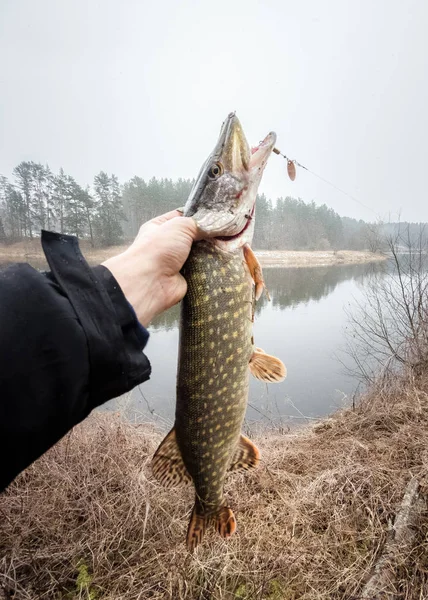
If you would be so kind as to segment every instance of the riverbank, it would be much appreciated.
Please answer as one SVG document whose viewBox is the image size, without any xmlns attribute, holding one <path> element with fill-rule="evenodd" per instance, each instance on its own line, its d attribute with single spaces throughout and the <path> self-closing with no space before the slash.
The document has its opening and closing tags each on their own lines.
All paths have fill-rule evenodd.
<svg viewBox="0 0 428 600">
<path fill-rule="evenodd" d="M 163 435 L 152 426 L 124 423 L 114 414 L 96 414 L 75 429 L 17 479 L 0 499 L 0 583 L 6 591 L 4 597 L 28 598 L 143 599 L 278 600 L 326 600 L 382 597 L 360 595 L 393 536 L 390 529 L 400 508 L 407 483 L 414 477 L 421 485 L 421 498 L 426 493 L 428 478 L 428 379 L 394 379 L 371 390 L 356 408 L 343 411 L 315 425 L 294 432 L 264 431 L 253 438 L 262 451 L 262 464 L 256 472 L 228 477 L 226 495 L 237 516 L 238 532 L 226 543 L 213 531 L 208 531 L 202 547 L 192 556 L 185 551 L 184 541 L 193 498 L 192 488 L 163 489 L 151 476 L 150 459 Z M 387 556 L 388 586 L 397 592 L 383 597 L 412 599 L 428 597 L 428 514 L 425 507 L 413 523 L 414 542 Z"/>
<path fill-rule="evenodd" d="M 366 251 L 352 251 L 348 250 L 334 251 L 281 251 L 259 250 L 255 252 L 263 267 L 305 267 L 365 263 L 381 261 L 386 259 L 385 255 L 373 253 Z M 0 263 L 23 261 L 33 263 L 37 266 L 45 260 L 41 249 L 40 240 L 29 240 L 6 246 L 0 244 Z M 84 256 L 91 265 L 99 264 L 108 258 L 120 253 L 126 249 L 128 245 L 114 246 L 107 248 L 92 248 L 87 241 L 83 240 L 80 244 Z"/>
<path fill-rule="evenodd" d="M 306 267 L 327 266 L 351 264 L 358 264 L 376 262 L 386 260 L 387 256 L 383 254 L 364 251 L 343 250 L 337 251 L 275 251 L 261 250 L 256 252 L 262 267 Z"/>
</svg>

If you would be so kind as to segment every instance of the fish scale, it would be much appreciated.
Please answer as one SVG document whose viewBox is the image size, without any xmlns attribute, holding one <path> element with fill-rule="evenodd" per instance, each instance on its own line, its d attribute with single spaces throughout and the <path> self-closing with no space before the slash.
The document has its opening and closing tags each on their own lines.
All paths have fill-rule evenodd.
<svg viewBox="0 0 428 600">
<path fill-rule="evenodd" d="M 223 500 L 223 488 L 225 475 L 238 442 L 247 404 L 249 381 L 249 363 L 253 350 L 252 335 L 253 291 L 252 280 L 245 263 L 242 250 L 232 253 L 222 252 L 208 242 L 201 242 L 194 246 L 182 272 L 187 281 L 188 290 L 182 305 L 180 350 L 177 385 L 176 428 L 177 442 L 187 469 L 194 482 L 197 495 L 206 512 L 216 509 Z"/>
<path fill-rule="evenodd" d="M 182 271 L 187 283 L 187 292 L 183 300 L 181 312 L 175 424 L 157 450 L 152 461 L 153 474 L 161 484 L 171 488 L 183 482 L 192 482 L 195 489 L 195 502 L 188 528 L 186 541 L 188 549 L 192 551 L 200 544 L 208 524 L 214 523 L 222 538 L 228 538 L 236 529 L 236 519 L 224 495 L 224 482 L 228 471 L 248 470 L 258 466 L 260 454 L 256 446 L 240 432 L 248 400 L 250 371 L 257 379 L 268 382 L 282 381 L 286 373 L 283 362 L 254 346 L 252 335 L 255 302 L 264 289 L 262 270 L 250 247 L 254 231 L 256 194 L 266 162 L 274 146 L 276 135 L 272 132 L 255 148 L 250 150 L 237 116 L 232 112 L 223 124 L 217 144 L 200 171 L 184 208 L 184 215 L 194 219 L 205 239 L 194 243 Z"/>
</svg>

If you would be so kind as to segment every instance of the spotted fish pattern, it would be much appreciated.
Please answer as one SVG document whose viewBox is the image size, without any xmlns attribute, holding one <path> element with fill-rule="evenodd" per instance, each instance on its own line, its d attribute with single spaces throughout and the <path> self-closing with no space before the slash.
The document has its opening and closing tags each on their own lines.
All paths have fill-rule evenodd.
<svg viewBox="0 0 428 600">
<path fill-rule="evenodd" d="M 195 244 L 185 270 L 189 290 L 182 304 L 182 322 L 177 390 L 176 423 L 177 442 L 196 489 L 198 502 L 205 512 L 212 512 L 223 504 L 223 483 L 233 452 L 237 445 L 247 403 L 249 383 L 249 362 L 253 352 L 252 333 L 252 318 L 254 301 L 251 277 L 243 260 L 242 252 L 228 253 L 219 251 L 212 243 Z"/>
<path fill-rule="evenodd" d="M 213 522 L 222 537 L 228 538 L 236 529 L 235 517 L 224 496 L 224 482 L 228 471 L 245 470 L 256 467 L 260 460 L 260 453 L 254 444 L 240 433 L 247 405 L 250 373 L 265 381 L 281 381 L 285 376 L 285 367 L 279 359 L 270 356 L 255 347 L 252 335 L 255 300 L 255 288 L 253 284 L 253 267 L 242 247 L 229 253 L 210 241 L 202 241 L 194 244 L 182 271 L 188 286 L 187 293 L 182 303 L 181 314 L 175 425 L 155 454 L 153 461 L 153 473 L 162 484 L 171 487 L 185 481 L 192 481 L 195 488 L 195 503 L 187 534 L 187 546 L 191 551 L 199 544 L 208 525 Z"/>
</svg>

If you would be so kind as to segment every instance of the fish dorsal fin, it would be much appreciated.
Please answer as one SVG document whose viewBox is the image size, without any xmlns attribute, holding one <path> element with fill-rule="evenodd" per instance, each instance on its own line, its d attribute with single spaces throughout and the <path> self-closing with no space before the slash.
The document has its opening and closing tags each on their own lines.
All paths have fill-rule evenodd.
<svg viewBox="0 0 428 600">
<path fill-rule="evenodd" d="M 167 488 L 174 487 L 182 483 L 187 483 L 192 480 L 184 464 L 176 439 L 175 428 L 173 428 L 164 439 L 159 446 L 152 460 L 152 470 L 153 474 L 158 481 Z"/>
<path fill-rule="evenodd" d="M 280 359 L 267 354 L 260 348 L 256 348 L 253 353 L 250 359 L 249 366 L 251 372 L 253 376 L 260 380 L 268 382 L 279 382 L 285 379 L 286 375 L 286 368 Z"/>
<path fill-rule="evenodd" d="M 229 468 L 230 471 L 246 471 L 257 467 L 260 461 L 260 452 L 253 442 L 243 435 L 241 434 L 240 438 Z"/>
</svg>

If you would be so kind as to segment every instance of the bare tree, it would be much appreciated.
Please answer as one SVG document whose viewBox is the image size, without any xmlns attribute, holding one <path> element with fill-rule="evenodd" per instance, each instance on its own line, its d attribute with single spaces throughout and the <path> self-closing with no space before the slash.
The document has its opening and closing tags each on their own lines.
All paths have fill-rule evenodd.
<svg viewBox="0 0 428 600">
<path fill-rule="evenodd" d="M 366 223 L 364 231 L 364 239 L 367 247 L 369 251 L 373 253 L 377 253 L 382 252 L 385 248 L 385 238 L 382 231 L 382 222 L 379 222 L 373 223 Z"/>
<path fill-rule="evenodd" d="M 428 369 L 428 246 L 425 226 L 420 226 L 418 239 L 411 238 L 408 226 L 385 240 L 385 245 L 392 258 L 381 272 L 373 274 L 365 290 L 363 301 L 357 303 L 357 307 L 347 311 L 349 322 L 346 353 L 353 359 L 354 368 L 350 370 L 361 379 L 371 382 L 381 371 L 385 373 L 398 370 L 404 366 L 410 367 L 418 374 Z"/>
</svg>

